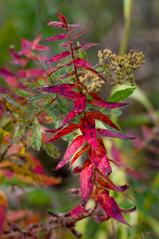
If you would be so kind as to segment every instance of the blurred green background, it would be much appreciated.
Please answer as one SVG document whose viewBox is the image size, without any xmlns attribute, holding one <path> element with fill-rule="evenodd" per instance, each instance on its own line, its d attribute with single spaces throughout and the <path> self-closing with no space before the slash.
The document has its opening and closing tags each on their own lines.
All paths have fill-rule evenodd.
<svg viewBox="0 0 159 239">
<path fill-rule="evenodd" d="M 95 56 L 98 49 L 108 48 L 117 53 L 121 51 L 121 47 L 123 43 L 123 38 L 126 25 L 124 15 L 124 7 L 130 1 L 114 0 L 0 0 L 0 67 L 10 64 L 8 49 L 10 45 L 14 44 L 18 50 L 21 38 L 33 39 L 41 32 L 44 38 L 53 34 L 55 30 L 47 27 L 47 22 L 54 19 L 57 11 L 61 11 L 72 22 L 78 22 L 89 33 L 80 39 L 82 41 L 91 41 L 99 43 L 99 47 L 89 54 L 90 60 L 95 61 Z M 112 231 L 112 226 L 110 222 L 99 225 L 89 220 L 82 221 L 78 226 L 80 231 L 84 232 L 84 239 L 128 239 L 159 239 L 159 176 L 158 172 L 159 166 L 159 159 L 158 152 L 149 152 L 145 149 L 137 154 L 135 158 L 131 158 L 132 165 L 148 176 L 148 179 L 141 180 L 130 178 L 127 179 L 132 188 L 130 194 L 134 199 L 138 209 L 136 212 L 128 216 L 128 220 L 132 227 L 128 227 L 115 223 L 116 230 L 115 235 Z M 156 115 L 159 115 L 159 86 L 158 82 L 159 78 L 159 0 L 134 0 L 132 7 L 132 16 L 129 28 L 128 49 L 132 48 L 144 52 L 146 60 L 146 62 L 137 73 L 137 83 L 142 89 L 144 93 L 147 97 Z M 146 107 L 144 101 L 140 105 L 137 100 L 132 100 L 129 109 L 124 110 L 123 115 L 120 119 L 122 128 L 127 130 L 131 129 L 140 134 L 143 124 L 153 129 L 154 125 L 148 115 L 149 107 Z M 61 196 L 63 191 L 71 185 L 72 177 L 68 176 L 62 188 L 45 193 L 38 191 L 30 194 L 28 204 L 34 206 L 40 196 L 47 199 L 39 202 L 40 207 L 49 207 L 53 200 L 54 207 L 64 211 L 72 206 L 72 202 L 70 198 Z M 151 146 L 159 147 L 159 136 L 150 142 Z M 125 151 L 130 155 L 133 149 L 128 146 Z M 69 234 L 65 233 L 65 238 L 74 238 Z M 52 52 L 57 52 L 57 48 L 55 45 Z M 153 163 L 148 160 L 149 158 L 153 159 Z M 121 175 L 116 174 L 117 178 Z M 50 195 L 50 202 L 48 196 Z"/>
</svg>

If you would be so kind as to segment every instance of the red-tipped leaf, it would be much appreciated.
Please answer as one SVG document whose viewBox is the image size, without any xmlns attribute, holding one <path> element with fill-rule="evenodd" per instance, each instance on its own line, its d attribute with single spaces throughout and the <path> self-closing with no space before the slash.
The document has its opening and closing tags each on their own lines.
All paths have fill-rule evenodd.
<svg viewBox="0 0 159 239">
<path fill-rule="evenodd" d="M 53 63 L 63 59 L 69 56 L 70 56 L 70 51 L 64 51 L 60 53 L 55 55 L 46 61 L 47 64 Z"/>
<path fill-rule="evenodd" d="M 93 98 L 89 103 L 93 105 L 98 106 L 104 108 L 113 109 L 121 107 L 127 105 L 127 103 L 109 102 L 105 101 L 98 96 L 97 94 L 93 93 L 91 94 L 90 94 Z"/>
<path fill-rule="evenodd" d="M 50 42 L 55 41 L 62 40 L 67 38 L 67 34 L 61 33 L 62 34 L 58 34 L 51 37 L 46 38 L 46 41 Z"/>
<path fill-rule="evenodd" d="M 64 128 L 58 131 L 60 132 L 56 133 L 56 135 L 51 138 L 47 141 L 48 143 L 58 139 L 65 135 L 69 134 L 70 133 L 78 128 L 78 125 L 76 124 L 71 124 L 69 125 Z"/>
<path fill-rule="evenodd" d="M 95 150 L 92 148 L 90 152 L 90 155 L 92 163 L 93 163 L 104 176 L 109 176 L 112 171 L 112 169 L 108 158 L 106 152 L 105 147 L 103 143 L 102 139 L 98 139 L 98 148 Z"/>
<path fill-rule="evenodd" d="M 74 99 L 77 95 L 78 93 L 74 91 L 73 90 L 75 86 L 74 84 L 60 84 L 55 86 L 45 87 L 44 87 L 40 89 L 44 92 L 55 93 L 60 94 L 67 98 Z"/>
<path fill-rule="evenodd" d="M 89 198 L 91 193 L 92 193 L 93 187 L 93 178 L 92 180 L 93 174 L 93 165 L 91 164 L 89 165 L 82 170 L 80 174 L 80 187 L 82 199 L 84 204 L 86 204 Z"/>
<path fill-rule="evenodd" d="M 97 131 L 97 132 L 103 136 L 108 137 L 117 138 L 125 140 L 130 139 L 134 139 L 134 137 L 131 137 L 119 132 L 115 131 L 110 131 L 112 130 L 98 128 Z"/>
<path fill-rule="evenodd" d="M 108 192 L 106 191 L 104 191 L 98 195 L 98 200 L 101 206 L 105 212 L 108 217 L 113 218 L 120 222 L 124 224 L 128 224 L 127 223 L 122 214 L 122 212 L 118 205 L 117 204 L 113 197 L 110 197 Z"/>
<path fill-rule="evenodd" d="M 96 135 L 95 122 L 93 118 L 86 116 L 82 118 L 81 117 L 80 125 L 80 129 L 87 142 L 94 148 L 96 149 L 97 147 L 97 139 Z"/>
<path fill-rule="evenodd" d="M 85 141 L 84 137 L 81 135 L 80 135 L 76 137 L 71 143 L 68 147 L 64 155 L 62 160 L 60 161 L 56 167 L 57 171 L 58 170 L 64 166 L 73 155 L 82 145 Z"/>
<path fill-rule="evenodd" d="M 101 121 L 110 126 L 113 128 L 117 129 L 118 130 L 119 130 L 118 126 L 114 123 L 113 123 L 109 117 L 98 111 L 93 111 L 95 112 L 88 112 L 87 114 L 88 116 Z"/>
</svg>

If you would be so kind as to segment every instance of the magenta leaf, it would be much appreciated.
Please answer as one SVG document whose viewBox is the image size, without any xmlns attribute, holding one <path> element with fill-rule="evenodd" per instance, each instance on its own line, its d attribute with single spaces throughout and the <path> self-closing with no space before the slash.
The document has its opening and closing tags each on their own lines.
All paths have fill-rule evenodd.
<svg viewBox="0 0 159 239">
<path fill-rule="evenodd" d="M 92 147 L 90 154 L 92 163 L 93 163 L 104 176 L 109 176 L 112 171 L 112 169 L 108 158 L 106 152 L 105 147 L 103 143 L 102 139 L 98 139 L 98 147 L 95 151 Z"/>
<path fill-rule="evenodd" d="M 45 62 L 48 64 L 53 63 L 65 58 L 69 56 L 70 54 L 70 52 L 68 51 L 64 51 L 52 57 Z"/>
<path fill-rule="evenodd" d="M 5 77 L 12 77 L 15 75 L 9 70 L 4 68 L 0 68 L 0 76 Z"/>
<path fill-rule="evenodd" d="M 90 63 L 86 60 L 82 58 L 76 58 L 72 63 L 76 65 L 78 67 L 85 67 L 83 68 L 87 67 L 91 67 Z"/>
<path fill-rule="evenodd" d="M 31 44 L 32 51 L 33 50 L 44 51 L 48 50 L 48 47 L 43 45 L 40 45 L 39 43 L 42 37 L 41 35 L 38 35 L 33 41 Z"/>
<path fill-rule="evenodd" d="M 86 96 L 84 94 L 76 92 L 73 93 L 77 94 L 75 96 L 74 102 L 74 106 L 72 110 L 72 112 L 71 110 L 67 116 L 65 116 L 65 119 L 64 117 L 63 121 L 61 125 L 62 126 L 70 122 L 73 118 L 81 113 L 85 110 L 86 106 Z"/>
<path fill-rule="evenodd" d="M 82 220 L 83 215 L 86 211 L 86 209 L 81 205 L 80 205 L 74 208 L 68 213 L 67 212 L 67 216 L 69 216 L 75 219 L 77 219 L 75 218 L 79 219 L 80 215 Z"/>
<path fill-rule="evenodd" d="M 77 150 L 77 154 L 76 152 L 72 159 L 70 163 L 69 169 L 75 161 L 89 149 L 89 145 L 85 144 L 87 145 L 84 145 L 78 152 Z"/>
<path fill-rule="evenodd" d="M 12 47 L 9 49 L 12 59 L 13 59 L 13 63 L 17 65 L 25 66 L 27 64 L 28 60 L 23 58 L 22 57 L 19 53 L 15 51 L 14 47 Z"/>
<path fill-rule="evenodd" d="M 131 137 L 119 132 L 115 131 L 110 131 L 112 130 L 98 128 L 97 131 L 99 133 L 103 136 L 108 137 L 117 138 L 125 140 L 128 139 L 134 139 L 134 137 Z"/>
<path fill-rule="evenodd" d="M 78 93 L 74 91 L 73 90 L 75 86 L 74 84 L 59 84 L 55 86 L 45 87 L 41 88 L 42 91 L 51 93 L 55 93 L 60 94 L 67 98 L 72 99 L 74 99 L 77 95 Z"/>
<path fill-rule="evenodd" d="M 53 27 L 60 28 L 65 28 L 65 24 L 63 22 L 57 21 L 52 21 L 48 23 L 48 25 Z"/>
<path fill-rule="evenodd" d="M 95 122 L 93 118 L 89 117 L 86 115 L 85 117 L 81 118 L 80 127 L 80 129 L 87 142 L 94 148 L 97 148 L 97 139 L 96 135 Z"/>
<path fill-rule="evenodd" d="M 52 42 L 53 41 L 62 40 L 67 38 L 67 34 L 62 33 L 51 37 L 46 38 L 46 41 Z"/>
<path fill-rule="evenodd" d="M 58 170 L 64 166 L 73 155 L 82 145 L 85 141 L 84 137 L 81 135 L 80 135 L 76 137 L 71 143 L 68 147 L 68 148 L 65 153 L 62 160 L 60 161 L 56 167 L 57 171 Z"/>
<path fill-rule="evenodd" d="M 86 204 L 89 198 L 91 193 L 92 193 L 93 187 L 93 178 L 92 180 L 93 172 L 93 164 L 91 164 L 89 165 L 82 170 L 80 174 L 80 187 L 82 199 L 84 204 Z"/>
<path fill-rule="evenodd" d="M 118 130 L 119 130 L 118 126 L 114 123 L 110 120 L 112 119 L 109 119 L 109 117 L 98 111 L 94 111 L 96 112 L 88 112 L 87 114 L 88 116 L 101 121 L 110 126 Z"/>
<path fill-rule="evenodd" d="M 105 189 L 110 189 L 117 192 L 123 192 L 127 190 L 128 188 L 128 186 L 127 185 L 117 186 L 108 178 L 110 177 L 106 177 L 102 178 L 100 174 L 98 178 L 97 176 L 97 181 L 98 181 L 100 185 L 103 185 L 101 186 L 107 188 Z"/>
<path fill-rule="evenodd" d="M 113 218 L 120 222 L 124 224 L 128 224 L 127 223 L 123 216 L 122 215 L 122 211 L 117 204 L 113 197 L 110 197 L 108 192 L 106 191 L 104 191 L 98 195 L 98 200 L 101 206 L 104 210 L 107 216 L 111 218 Z"/>
<path fill-rule="evenodd" d="M 94 93 L 91 94 L 91 95 L 93 98 L 89 103 L 93 105 L 98 106 L 104 108 L 112 109 L 121 107 L 127 105 L 127 103 L 110 102 L 105 101 L 99 97 L 99 96 Z"/>
<path fill-rule="evenodd" d="M 69 134 L 70 133 L 78 128 L 78 125 L 76 124 L 71 124 L 69 125 L 64 128 L 60 130 L 58 130 L 60 131 L 56 133 L 55 136 L 54 136 L 47 141 L 48 143 L 58 139 L 65 135 Z M 52 132 L 53 134 L 52 130 L 47 130 L 47 132 Z"/>
<path fill-rule="evenodd" d="M 82 48 L 86 50 L 92 47 L 94 47 L 98 45 L 97 43 L 89 42 L 87 43 L 83 45 L 82 44 Z"/>
</svg>

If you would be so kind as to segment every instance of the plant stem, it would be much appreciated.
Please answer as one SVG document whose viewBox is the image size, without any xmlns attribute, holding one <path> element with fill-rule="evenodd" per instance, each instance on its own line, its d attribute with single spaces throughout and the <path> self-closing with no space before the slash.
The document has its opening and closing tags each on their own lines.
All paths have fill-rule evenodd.
<svg viewBox="0 0 159 239">
<path fill-rule="evenodd" d="M 129 38 L 131 25 L 132 13 L 132 9 L 133 1 L 131 0 L 124 0 L 123 9 L 124 7 L 124 12 L 125 24 L 124 31 L 120 47 L 119 52 L 120 55 L 126 54 L 124 53 L 127 51 Z"/>
</svg>

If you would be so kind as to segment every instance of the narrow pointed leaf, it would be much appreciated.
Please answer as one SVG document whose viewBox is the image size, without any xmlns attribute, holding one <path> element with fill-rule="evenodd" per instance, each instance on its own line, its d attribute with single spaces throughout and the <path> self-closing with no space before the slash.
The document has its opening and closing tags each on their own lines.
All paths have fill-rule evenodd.
<svg viewBox="0 0 159 239">
<path fill-rule="evenodd" d="M 69 51 L 65 51 L 63 52 L 62 52 L 52 57 L 45 62 L 48 64 L 53 63 L 63 59 L 69 56 L 70 54 L 70 52 Z"/>
<path fill-rule="evenodd" d="M 82 58 L 79 58 L 75 59 L 72 63 L 74 64 L 78 67 L 86 68 L 87 67 L 91 67 L 91 64 L 86 60 Z"/>
<path fill-rule="evenodd" d="M 71 218 L 78 219 L 81 217 L 81 219 L 85 216 L 82 216 L 86 213 L 84 212 L 87 212 L 85 208 L 83 207 L 81 206 L 83 205 L 80 205 L 74 208 L 68 213 L 67 212 L 67 216 L 70 216 Z"/>
<path fill-rule="evenodd" d="M 89 42 L 85 44 L 81 47 L 86 50 L 92 47 L 94 47 L 98 45 L 97 43 Z"/>
<path fill-rule="evenodd" d="M 121 107 L 127 105 L 127 103 L 110 102 L 105 101 L 95 94 L 91 94 L 91 95 L 93 98 L 90 102 L 90 104 L 104 108 L 113 109 Z"/>
<path fill-rule="evenodd" d="M 70 133 L 79 127 L 78 126 L 77 124 L 71 124 L 66 127 L 60 130 L 58 130 L 60 131 L 56 133 L 56 135 L 51 138 L 47 141 L 48 143 L 58 139 L 65 135 L 69 134 Z"/>
<path fill-rule="evenodd" d="M 73 157 L 70 163 L 70 167 L 69 165 L 70 168 L 76 160 L 88 150 L 89 146 L 90 145 L 84 145 Z"/>
<path fill-rule="evenodd" d="M 48 23 L 49 26 L 59 28 L 65 28 L 65 24 L 63 22 L 59 21 L 52 21 Z"/>
<path fill-rule="evenodd" d="M 12 77 L 15 75 L 9 70 L 4 68 L 0 68 L 0 76 L 5 77 Z"/>
<path fill-rule="evenodd" d="M 113 183 L 108 177 L 104 177 L 104 178 L 99 176 L 98 178 L 97 176 L 97 182 L 98 180 L 99 184 L 108 189 L 110 189 L 117 192 L 123 192 L 127 190 L 128 188 L 128 186 L 126 185 L 118 186 Z"/>
<path fill-rule="evenodd" d="M 95 122 L 93 118 L 89 117 L 85 116 L 87 117 L 82 118 L 80 124 L 80 129 L 83 135 L 87 141 L 93 148 L 97 148 L 97 139 L 96 135 Z"/>
<path fill-rule="evenodd" d="M 84 94 L 76 92 L 73 93 L 77 94 L 75 96 L 74 102 L 74 106 L 73 108 L 69 113 L 64 119 L 61 125 L 62 126 L 63 126 L 68 123 L 72 120 L 74 119 L 74 117 L 78 115 L 84 111 L 86 107 L 86 96 Z"/>
<path fill-rule="evenodd" d="M 90 164 L 90 165 L 86 167 L 81 171 L 80 176 L 80 187 L 82 199 L 84 204 L 86 204 L 89 198 L 91 193 L 92 193 L 93 187 L 93 178 L 92 180 L 93 172 L 93 164 Z"/>
<path fill-rule="evenodd" d="M 118 205 L 117 204 L 113 197 L 110 197 L 107 191 L 103 191 L 103 192 L 99 194 L 98 199 L 99 202 L 101 206 L 106 213 L 107 216 L 111 218 L 113 218 L 120 222 L 124 224 L 128 224 L 127 223 L 122 214 L 122 212 Z"/>
<path fill-rule="evenodd" d="M 97 130 L 98 132 L 99 133 L 103 136 L 108 137 L 117 138 L 125 140 L 128 139 L 134 139 L 134 137 L 131 137 L 119 132 L 115 131 L 110 131 L 112 130 L 98 128 Z"/>
<path fill-rule="evenodd" d="M 104 176 L 109 176 L 112 171 L 112 169 L 108 158 L 106 152 L 105 147 L 103 143 L 102 139 L 98 139 L 98 147 L 95 151 L 92 147 L 90 154 L 91 160 L 92 162 Z"/>
<path fill-rule="evenodd" d="M 67 38 L 67 35 L 62 33 L 61 34 L 55 35 L 51 37 L 46 38 L 46 41 L 52 42 L 53 41 L 62 40 Z"/>
<path fill-rule="evenodd" d="M 76 97 L 77 96 L 77 92 L 74 92 L 73 89 L 75 86 L 74 84 L 60 84 L 55 86 L 45 87 L 41 88 L 42 91 L 51 93 L 55 93 L 63 95 L 64 97 L 72 99 Z"/>
<path fill-rule="evenodd" d="M 113 123 L 109 117 L 98 111 L 94 111 L 96 112 L 88 112 L 87 115 L 95 119 L 99 120 L 112 127 L 113 128 L 117 129 L 118 130 L 119 130 L 118 126 L 114 123 Z"/>
<path fill-rule="evenodd" d="M 73 155 L 82 145 L 85 141 L 84 137 L 81 135 L 80 135 L 76 137 L 71 143 L 68 147 L 68 148 L 65 153 L 63 159 L 60 161 L 56 167 L 57 170 L 63 167 Z"/>
</svg>

